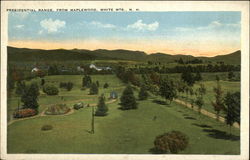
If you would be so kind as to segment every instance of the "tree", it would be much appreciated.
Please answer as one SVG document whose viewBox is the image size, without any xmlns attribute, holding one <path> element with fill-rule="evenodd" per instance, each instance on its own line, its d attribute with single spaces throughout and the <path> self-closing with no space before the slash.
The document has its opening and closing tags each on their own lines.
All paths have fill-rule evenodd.
<svg viewBox="0 0 250 160">
<path fill-rule="evenodd" d="M 231 71 L 229 72 L 228 73 L 228 78 L 229 80 L 233 80 L 233 79 L 235 76 L 233 72 Z"/>
<path fill-rule="evenodd" d="M 22 95 L 25 89 L 25 82 L 23 81 L 17 81 L 16 85 L 16 89 L 15 93 L 18 95 Z"/>
<path fill-rule="evenodd" d="M 241 111 L 240 106 L 240 92 L 231 93 L 229 91 L 225 97 L 224 101 L 226 106 L 226 125 L 227 123 L 230 127 L 230 136 L 231 134 L 231 127 L 235 121 L 236 122 L 240 125 L 240 109 Z"/>
<path fill-rule="evenodd" d="M 92 81 L 91 77 L 89 75 L 85 74 L 82 80 L 82 87 L 90 88 Z"/>
<path fill-rule="evenodd" d="M 59 75 L 60 73 L 56 65 L 51 65 L 53 66 L 49 66 L 48 73 L 48 75 Z"/>
<path fill-rule="evenodd" d="M 45 81 L 42 77 L 41 82 L 41 86 L 44 86 L 45 82 Z"/>
<path fill-rule="evenodd" d="M 181 79 L 185 82 L 190 86 L 194 86 L 193 85 L 195 82 L 195 78 L 193 74 L 189 71 L 184 71 L 186 72 L 182 72 L 181 77 Z"/>
<path fill-rule="evenodd" d="M 194 76 L 195 81 L 201 81 L 202 79 L 201 73 L 200 72 L 196 72 L 195 78 Z"/>
<path fill-rule="evenodd" d="M 205 95 L 206 93 L 206 89 L 204 84 L 200 83 L 200 87 L 197 89 L 197 93 L 201 96 Z"/>
<path fill-rule="evenodd" d="M 100 85 L 98 80 L 97 82 L 96 80 L 96 84 L 99 89 L 99 87 Z"/>
<path fill-rule="evenodd" d="M 216 81 L 220 81 L 220 79 L 219 75 L 216 75 Z"/>
<path fill-rule="evenodd" d="M 104 88 L 108 88 L 109 86 L 108 82 L 107 84 L 106 82 L 103 87 Z"/>
<path fill-rule="evenodd" d="M 48 95 L 58 95 L 59 91 L 57 87 L 53 85 L 49 84 L 45 84 L 47 85 L 44 85 L 43 90 L 43 92 L 47 94 Z"/>
<path fill-rule="evenodd" d="M 175 153 L 175 154 L 179 152 L 180 151 L 184 150 L 188 145 L 188 141 L 189 141 L 187 136 L 183 133 L 179 131 L 170 131 L 172 132 L 165 133 L 161 135 L 156 137 L 154 141 L 155 149 L 157 153 Z"/>
<path fill-rule="evenodd" d="M 23 108 L 30 108 L 35 110 L 38 111 L 38 107 L 39 107 L 37 100 L 38 100 L 39 92 L 39 88 L 37 84 L 36 83 L 32 83 L 32 84 L 26 86 L 23 93 L 22 94 L 21 98 L 21 102 L 23 102 Z"/>
<path fill-rule="evenodd" d="M 69 92 L 73 87 L 73 83 L 72 82 L 68 82 L 66 86 L 66 88 Z"/>
<path fill-rule="evenodd" d="M 120 102 L 121 108 L 122 110 L 137 109 L 137 103 L 133 93 L 133 91 L 130 85 L 128 85 L 124 90 L 120 99 L 121 103 Z"/>
<path fill-rule="evenodd" d="M 160 95 L 170 102 L 169 104 L 172 104 L 170 103 L 174 100 L 173 99 L 177 97 L 177 95 L 175 87 L 173 81 L 167 79 L 163 79 L 162 81 L 161 79 L 160 90 L 159 88 Z"/>
<path fill-rule="evenodd" d="M 203 96 L 198 96 L 195 102 L 195 103 L 198 107 L 198 111 L 200 115 L 201 112 L 201 109 L 204 104 Z"/>
<path fill-rule="evenodd" d="M 142 85 L 141 89 L 140 87 L 139 95 L 138 96 L 139 100 L 146 100 L 148 97 L 148 95 L 145 85 Z"/>
<path fill-rule="evenodd" d="M 106 116 L 108 111 L 108 108 L 106 104 L 105 103 L 105 98 L 103 93 L 99 98 L 99 103 L 98 101 L 97 109 L 95 113 L 95 116 Z"/>
<path fill-rule="evenodd" d="M 213 102 L 211 102 L 213 106 L 215 111 L 216 111 L 217 120 L 219 120 L 219 117 L 220 111 L 225 109 L 223 99 L 223 92 L 220 84 L 218 80 L 217 83 L 217 87 L 213 87 L 215 88 L 213 89 L 215 94 L 215 101 Z"/>
<path fill-rule="evenodd" d="M 90 89 L 89 94 L 91 95 L 98 94 L 98 88 L 96 84 L 97 83 L 92 83 Z"/>
<path fill-rule="evenodd" d="M 160 84 L 160 80 L 161 78 L 159 74 L 155 72 L 151 72 L 149 76 L 153 84 L 159 85 Z"/>
<path fill-rule="evenodd" d="M 7 73 L 8 71 L 7 78 L 7 89 L 10 94 L 10 92 L 13 88 L 14 90 L 15 85 L 15 81 L 13 77 L 13 69 L 8 67 Z"/>
</svg>

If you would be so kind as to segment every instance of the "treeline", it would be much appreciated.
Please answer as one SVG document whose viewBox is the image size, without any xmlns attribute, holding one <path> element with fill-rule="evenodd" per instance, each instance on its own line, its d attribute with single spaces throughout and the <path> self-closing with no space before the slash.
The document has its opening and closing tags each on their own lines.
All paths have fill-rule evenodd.
<svg viewBox="0 0 250 160">
<path fill-rule="evenodd" d="M 204 62 L 200 59 L 196 58 L 192 60 L 189 60 L 185 61 L 181 58 L 178 60 L 176 60 L 174 61 L 180 64 L 200 64 Z"/>
<path fill-rule="evenodd" d="M 205 65 L 178 65 L 172 68 L 164 66 L 146 67 L 138 67 L 130 68 L 130 70 L 137 74 L 144 74 L 152 72 L 152 71 L 163 74 L 168 73 L 173 73 L 192 72 L 223 72 L 236 71 L 240 71 L 240 65 L 231 65 L 223 64 L 217 65 L 219 64 L 211 65 L 213 64 L 209 64 Z"/>
</svg>

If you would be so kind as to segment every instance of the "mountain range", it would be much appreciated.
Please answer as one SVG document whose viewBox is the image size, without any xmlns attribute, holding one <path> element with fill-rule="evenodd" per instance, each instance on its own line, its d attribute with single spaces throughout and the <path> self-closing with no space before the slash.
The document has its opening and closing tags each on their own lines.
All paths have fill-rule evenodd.
<svg viewBox="0 0 250 160">
<path fill-rule="evenodd" d="M 101 49 L 95 50 L 75 49 L 69 50 L 63 49 L 45 50 L 39 49 L 17 48 L 9 46 L 7 47 L 8 59 L 10 61 L 58 61 L 73 60 L 71 61 L 78 60 L 76 61 L 83 60 L 118 60 L 141 61 L 148 61 L 169 62 L 173 62 L 181 58 L 185 61 L 186 60 L 200 59 L 204 61 L 219 62 L 223 62 L 227 64 L 235 64 L 239 65 L 241 57 L 241 51 L 239 50 L 235 52 L 217 56 L 213 57 L 195 57 L 191 55 L 172 55 L 163 53 L 159 53 L 147 54 L 144 52 L 140 51 L 122 50 L 124 49 L 112 50 Z"/>
</svg>

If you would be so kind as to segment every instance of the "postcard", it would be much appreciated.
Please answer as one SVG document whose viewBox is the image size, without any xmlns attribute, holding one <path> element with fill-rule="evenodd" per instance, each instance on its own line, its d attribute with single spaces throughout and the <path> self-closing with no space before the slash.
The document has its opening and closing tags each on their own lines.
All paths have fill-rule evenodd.
<svg viewBox="0 0 250 160">
<path fill-rule="evenodd" d="M 131 160 L 144 159 L 211 159 L 244 160 L 249 159 L 249 2 L 243 1 L 236 2 L 212 1 L 186 2 L 180 1 L 58 1 L 4 1 L 1 9 L 1 159 L 105 159 L 127 159 Z"/>
</svg>

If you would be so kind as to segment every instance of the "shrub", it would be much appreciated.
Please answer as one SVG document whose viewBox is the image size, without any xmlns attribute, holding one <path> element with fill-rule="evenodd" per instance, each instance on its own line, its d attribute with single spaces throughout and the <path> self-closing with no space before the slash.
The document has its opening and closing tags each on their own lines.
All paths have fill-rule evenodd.
<svg viewBox="0 0 250 160">
<path fill-rule="evenodd" d="M 104 88 L 108 88 L 109 86 L 108 82 L 107 84 L 106 82 L 103 87 Z"/>
<path fill-rule="evenodd" d="M 90 89 L 89 94 L 92 95 L 98 94 L 98 88 L 96 84 L 97 83 L 92 83 Z"/>
<path fill-rule="evenodd" d="M 53 105 L 47 108 L 47 111 L 46 109 L 45 114 L 50 115 L 59 115 L 68 113 L 70 110 L 71 109 L 64 104 L 56 104 L 58 105 Z"/>
<path fill-rule="evenodd" d="M 60 88 L 64 88 L 68 90 L 69 92 L 73 87 L 73 83 L 71 82 L 60 82 L 59 86 Z"/>
<path fill-rule="evenodd" d="M 188 143 L 188 137 L 184 134 L 182 132 L 176 131 L 172 131 L 170 132 L 162 134 L 164 135 L 157 136 L 154 142 L 155 148 L 156 151 L 160 153 L 177 153 L 182 150 L 183 150 L 187 147 Z"/>
<path fill-rule="evenodd" d="M 47 94 L 48 95 L 57 95 L 59 92 L 58 88 L 52 85 L 46 84 L 43 88 L 43 92 Z"/>
<path fill-rule="evenodd" d="M 13 113 L 13 117 L 16 118 L 21 118 L 30 117 L 36 115 L 38 112 L 37 111 L 33 109 L 27 108 L 28 109 L 24 109 L 18 110 Z"/>
<path fill-rule="evenodd" d="M 54 129 L 53 128 L 53 126 L 49 125 L 43 125 L 41 128 L 42 131 L 46 131 Z"/>
<path fill-rule="evenodd" d="M 84 105 L 81 101 L 80 103 L 74 104 L 73 108 L 76 110 L 80 109 L 84 107 Z"/>
</svg>

